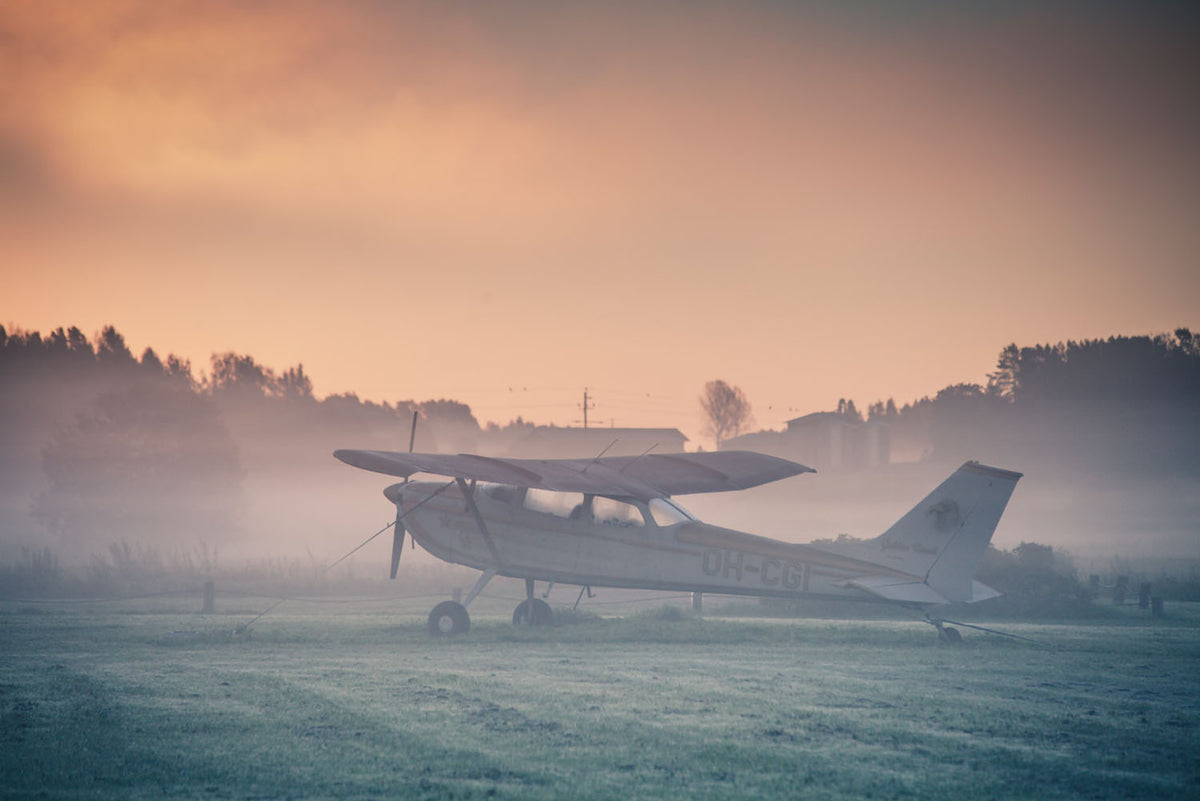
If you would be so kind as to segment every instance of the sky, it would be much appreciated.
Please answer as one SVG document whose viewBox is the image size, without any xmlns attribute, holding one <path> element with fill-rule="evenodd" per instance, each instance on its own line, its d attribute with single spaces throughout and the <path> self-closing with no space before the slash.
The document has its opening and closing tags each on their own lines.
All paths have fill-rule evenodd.
<svg viewBox="0 0 1200 801">
<path fill-rule="evenodd" d="M 213 352 L 242 352 L 279 371 L 302 362 L 319 396 L 347 391 L 377 402 L 450 397 L 470 404 L 480 421 L 579 422 L 585 386 L 591 424 L 677 427 L 701 443 L 699 396 L 706 381 L 719 378 L 744 389 L 761 428 L 853 398 L 860 407 L 892 397 L 901 405 L 957 382 L 984 382 L 1003 346 L 1200 327 L 1200 14 L 1186 3 L 1150 2 L 559 2 L 183 2 L 104 0 L 77 4 L 5 0 L 0 22 L 0 324 L 29 330 L 116 325 L 135 352 L 178 353 L 202 371 Z"/>
</svg>

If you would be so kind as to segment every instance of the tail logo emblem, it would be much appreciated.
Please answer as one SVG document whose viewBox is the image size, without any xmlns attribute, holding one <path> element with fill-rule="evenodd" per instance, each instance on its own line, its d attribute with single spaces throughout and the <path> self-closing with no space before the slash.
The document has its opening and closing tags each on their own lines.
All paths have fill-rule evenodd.
<svg viewBox="0 0 1200 801">
<path fill-rule="evenodd" d="M 934 517 L 934 525 L 937 531 L 944 532 L 951 531 L 960 525 L 962 518 L 958 504 L 952 499 L 944 499 L 928 508 L 927 513 Z"/>
</svg>

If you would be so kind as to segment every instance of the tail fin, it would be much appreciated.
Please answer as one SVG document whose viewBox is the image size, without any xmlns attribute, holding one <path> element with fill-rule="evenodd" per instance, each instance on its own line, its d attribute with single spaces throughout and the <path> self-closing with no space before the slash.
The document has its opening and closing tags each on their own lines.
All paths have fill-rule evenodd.
<svg viewBox="0 0 1200 801">
<path fill-rule="evenodd" d="M 968 602 L 994 596 L 995 592 L 973 580 L 974 574 L 1017 482 L 1023 474 L 968 461 L 879 537 L 867 544 L 878 562 L 910 574 L 923 577 L 925 584 L 947 600 L 953 602 Z"/>
</svg>

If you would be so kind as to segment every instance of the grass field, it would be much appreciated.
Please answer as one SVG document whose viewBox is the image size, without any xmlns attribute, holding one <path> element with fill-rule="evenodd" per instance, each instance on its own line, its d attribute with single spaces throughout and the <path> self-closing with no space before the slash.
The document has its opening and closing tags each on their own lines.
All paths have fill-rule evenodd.
<svg viewBox="0 0 1200 801">
<path fill-rule="evenodd" d="M 1049 648 L 968 631 L 961 646 L 940 645 L 929 626 L 909 621 L 703 619 L 645 611 L 538 630 L 512 628 L 510 604 L 484 600 L 472 606 L 473 630 L 464 639 L 432 640 L 425 633 L 426 602 L 406 606 L 374 600 L 286 604 L 241 633 L 236 629 L 266 603 L 243 601 L 211 616 L 194 613 L 194 601 L 152 599 L 111 604 L 0 604 L 0 790 L 3 798 L 340 798 L 647 798 L 1196 799 L 1200 792 L 1200 609 L 1176 604 L 1165 621 L 1135 616 L 1075 625 L 1004 624 L 1000 627 L 1045 642 Z"/>
</svg>

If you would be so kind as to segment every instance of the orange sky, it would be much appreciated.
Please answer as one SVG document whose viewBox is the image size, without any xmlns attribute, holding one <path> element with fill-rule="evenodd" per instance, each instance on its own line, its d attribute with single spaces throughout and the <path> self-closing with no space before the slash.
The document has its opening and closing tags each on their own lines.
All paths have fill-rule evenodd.
<svg viewBox="0 0 1200 801">
<path fill-rule="evenodd" d="M 132 1 L 77 4 L 7 2 L 0 9 L 0 324 L 28 329 L 115 324 L 137 352 L 148 345 L 205 366 L 212 351 L 237 350 L 279 370 L 302 361 L 321 395 L 350 390 L 375 401 L 451 397 L 470 403 L 481 420 L 571 423 L 585 385 L 595 396 L 594 422 L 673 426 L 699 437 L 698 396 L 705 381 L 719 377 L 744 388 L 763 427 L 850 399 L 909 401 L 957 381 L 982 382 L 1003 345 L 1200 327 L 1200 93 L 1196 92 L 1198 15 L 1182 3 L 949 4 L 835 3 L 180 3 Z"/>
</svg>

